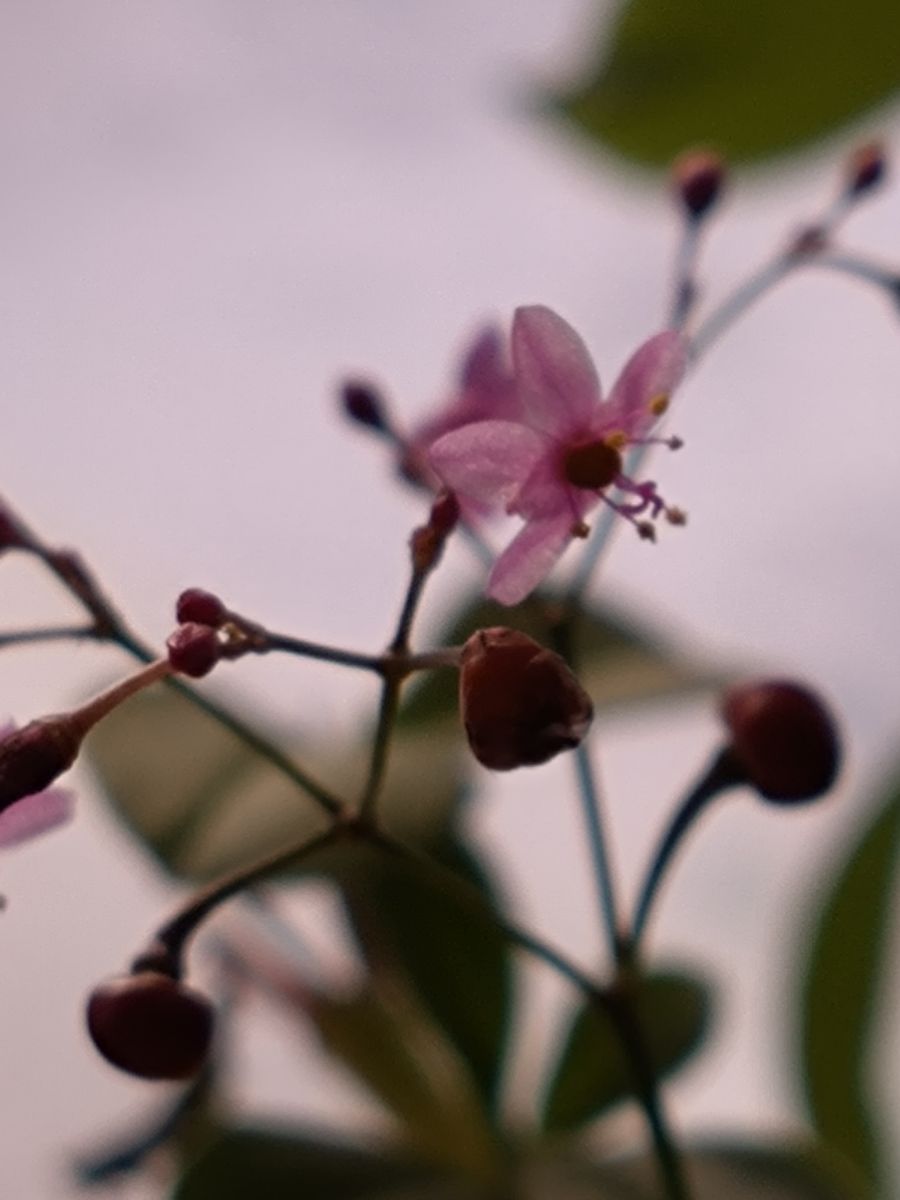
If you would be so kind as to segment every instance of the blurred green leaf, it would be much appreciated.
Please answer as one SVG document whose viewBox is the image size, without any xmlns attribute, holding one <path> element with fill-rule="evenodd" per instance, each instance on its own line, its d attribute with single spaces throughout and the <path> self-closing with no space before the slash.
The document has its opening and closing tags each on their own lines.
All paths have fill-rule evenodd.
<svg viewBox="0 0 900 1200">
<path fill-rule="evenodd" d="M 841 1151 L 872 1180 L 879 1178 L 879 1159 L 876 1132 L 871 1116 L 871 1079 L 869 1073 L 873 1021 L 879 991 L 888 968 L 887 951 L 888 920 L 895 892 L 900 840 L 900 779 L 893 777 L 882 803 L 829 882 L 817 920 L 801 996 L 800 1056 L 806 1097 L 813 1124 L 823 1139 Z"/>
<path fill-rule="evenodd" d="M 381 860 L 369 869 L 343 881 L 348 912 L 361 947 L 374 972 L 385 966 L 401 970 L 467 1064 L 488 1105 L 496 1100 L 508 1030 L 512 995 L 512 959 L 509 944 L 490 917 L 475 914 L 431 877 L 394 860 Z M 472 851 L 450 836 L 428 846 L 429 854 L 477 887 L 489 911 L 499 911 L 491 882 Z"/>
<path fill-rule="evenodd" d="M 847 1173 L 845 1165 L 837 1161 L 824 1148 L 813 1145 L 779 1144 L 770 1145 L 713 1142 L 705 1145 L 690 1146 L 685 1149 L 683 1160 L 692 1200 L 867 1200 L 867 1193 L 857 1178 Z M 612 1165 L 588 1166 L 584 1174 L 595 1181 L 600 1197 L 608 1194 L 600 1188 L 608 1188 L 610 1197 L 616 1200 L 660 1200 L 660 1186 L 655 1162 L 648 1156 Z"/>
<path fill-rule="evenodd" d="M 466 1067 L 402 979 L 382 973 L 348 996 L 318 995 L 307 1007 L 306 1016 L 312 1019 L 327 1050 L 352 1071 L 400 1121 L 415 1153 L 441 1165 L 480 1175 L 491 1170 L 498 1149 L 485 1110 Z"/>
<path fill-rule="evenodd" d="M 627 618 L 611 607 L 595 605 L 577 610 L 571 618 L 573 648 L 580 681 L 590 693 L 597 711 L 709 687 L 722 676 L 677 656 L 655 632 Z M 466 600 L 439 633 L 435 644 L 454 645 L 464 642 L 477 629 L 500 625 L 515 629 L 554 649 L 549 632 L 560 613 L 560 602 L 555 596 L 538 594 L 513 609 L 485 599 L 480 595 Z M 458 677 L 456 671 L 440 670 L 429 673 L 409 687 L 400 717 L 401 730 L 416 729 L 420 724 L 435 725 L 446 717 L 458 724 Z"/>
<path fill-rule="evenodd" d="M 593 1004 L 585 1003 L 574 1012 L 544 1102 L 543 1126 L 550 1132 L 574 1129 L 633 1094 L 632 1074 L 615 1029 L 609 1018 Z M 638 983 L 638 1009 L 651 1060 L 659 1077 L 670 1074 L 701 1045 L 710 1024 L 710 995 L 706 985 L 689 976 L 668 972 L 645 976 Z"/>
<path fill-rule="evenodd" d="M 247 864 L 327 827 L 315 802 L 210 717 L 173 691 L 162 690 L 135 697 L 102 722 L 87 741 L 88 755 L 112 808 L 166 870 L 183 879 L 200 882 Z M 445 738 L 434 732 L 407 738 L 392 748 L 381 809 L 387 823 L 399 836 L 416 843 L 432 837 L 450 818 L 461 792 L 460 746 L 450 732 Z M 297 760 L 340 795 L 356 796 L 366 773 L 368 746 L 336 747 L 310 744 L 299 752 Z M 333 858 L 324 854 L 303 867 L 305 871 L 319 872 L 332 868 Z"/>
<path fill-rule="evenodd" d="M 637 163 L 661 165 L 686 148 L 700 144 L 712 146 L 732 161 L 759 160 L 797 149 L 838 129 L 891 98 L 900 86 L 900 7 L 892 0 L 829 0 L 825 3 L 777 0 L 631 0 L 621 6 L 611 31 L 603 21 L 584 81 L 553 99 L 551 103 L 591 139 Z"/>
<path fill-rule="evenodd" d="M 389 1200 L 395 1187 L 404 1189 L 408 1186 L 427 1187 L 430 1174 L 418 1166 L 332 1141 L 318 1140 L 307 1134 L 270 1129 L 234 1129 L 219 1140 L 189 1168 L 175 1188 L 172 1200 L 343 1200 L 357 1200 L 377 1196 Z"/>
</svg>

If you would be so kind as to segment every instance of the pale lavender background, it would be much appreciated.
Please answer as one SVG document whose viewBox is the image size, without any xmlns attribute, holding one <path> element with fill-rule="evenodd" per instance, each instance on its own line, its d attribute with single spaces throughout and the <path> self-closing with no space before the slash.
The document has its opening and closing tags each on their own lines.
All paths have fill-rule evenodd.
<svg viewBox="0 0 900 1200">
<path fill-rule="evenodd" d="M 3 189 L 0 366 L 5 387 L 1 487 L 50 538 L 81 547 L 138 624 L 159 641 L 169 630 L 172 598 L 188 583 L 217 588 L 237 607 L 311 637 L 376 647 L 386 634 L 403 586 L 405 537 L 421 508 L 389 483 L 379 449 L 333 418 L 333 385 L 345 369 L 371 370 L 411 415 L 441 395 L 461 342 L 480 319 L 529 301 L 553 304 L 585 334 L 608 382 L 630 349 L 661 322 L 675 225 L 660 197 L 523 116 L 529 87 L 577 62 L 593 6 L 580 0 L 405 2 L 54 3 L 42 0 L 0 7 Z M 865 784 L 889 758 L 900 720 L 896 657 L 898 405 L 900 358 L 896 313 L 863 287 L 813 275 L 787 286 L 723 342 L 684 389 L 672 422 L 688 446 L 658 466 L 665 493 L 690 511 L 690 525 L 652 548 L 622 536 L 598 588 L 666 621 L 682 646 L 816 679 L 841 702 L 851 749 L 845 785 L 826 808 L 780 815 L 741 800 L 713 818 L 672 881 L 656 944 L 714 972 L 725 982 L 718 1040 L 677 1089 L 680 1123 L 690 1129 L 787 1129 L 792 1110 L 782 1011 L 810 883 L 861 810 Z M 161 909 L 163 886 L 98 805 L 85 773 L 75 773 L 84 798 L 74 827 L 2 859 L 0 885 L 10 904 L 0 921 L 3 1110 L 0 1185 L 8 1196 L 67 1197 L 66 1156 L 154 1104 L 152 1090 L 115 1075 L 87 1047 L 81 1028 L 81 998 L 97 978 L 121 966 Z M 495 782 L 477 811 L 477 826 L 531 921 L 588 961 L 598 942 L 585 849 L 563 764 Z M 631 883 L 668 802 L 716 736 L 708 705 L 612 723 L 596 737 L 624 876 Z M 251 1019 L 237 1053 L 238 1092 L 252 1111 L 310 1113 L 333 1125 L 371 1124 L 371 1109 L 284 1025 Z M 742 181 L 708 247 L 705 275 L 720 291 L 768 251 L 776 235 L 826 199 L 842 141 L 779 176 Z M 351 676 L 313 666 L 252 664 L 230 684 L 303 726 L 350 731 L 370 697 Z M 20 720 L 67 704 L 120 664 L 112 653 L 61 647 L 0 656 L 1 709 Z M 2 564 L 3 624 L 66 616 L 70 610 L 38 571 L 8 560 Z M 850 240 L 896 256 L 900 193 L 896 188 L 854 218 Z M 473 573 L 461 554 L 431 602 L 432 618 Z M 545 982 L 536 989 L 529 1019 L 546 1022 L 561 994 Z M 539 1063 L 524 1056 L 521 1090 L 533 1087 Z"/>
</svg>

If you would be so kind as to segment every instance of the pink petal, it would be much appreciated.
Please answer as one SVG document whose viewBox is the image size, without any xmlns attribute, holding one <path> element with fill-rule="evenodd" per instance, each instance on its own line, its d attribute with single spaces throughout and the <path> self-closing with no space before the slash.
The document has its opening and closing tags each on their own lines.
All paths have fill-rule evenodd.
<svg viewBox="0 0 900 1200">
<path fill-rule="evenodd" d="M 478 390 L 492 387 L 506 374 L 502 351 L 503 341 L 500 330 L 493 326 L 487 326 L 478 334 L 465 353 L 460 372 L 460 385 L 465 390 Z"/>
<path fill-rule="evenodd" d="M 73 815 L 75 798 L 74 793 L 63 789 L 49 789 L 13 803 L 0 814 L 0 847 L 12 846 L 44 833 L 70 820 Z"/>
<path fill-rule="evenodd" d="M 678 385 L 686 369 L 686 347 L 683 337 L 675 330 L 667 330 L 649 339 L 632 355 L 613 388 L 608 400 L 601 407 L 602 429 L 596 425 L 594 430 L 600 434 L 620 430 L 633 437 L 642 436 L 659 418 L 650 407 L 651 401 L 662 396 L 668 397 Z"/>
<path fill-rule="evenodd" d="M 538 433 L 519 423 L 504 421 L 483 421 L 465 426 L 440 438 L 431 446 L 428 456 L 433 468 L 445 485 L 464 497 L 485 502 L 506 503 L 518 490 L 545 451 L 546 441 Z"/>
<path fill-rule="evenodd" d="M 561 439 L 587 428 L 600 397 L 600 383 L 592 360 L 582 340 L 572 327 L 550 309 L 541 305 L 516 309 L 512 331 L 512 348 L 514 371 L 522 402 L 531 424 L 549 434 Z"/>
<path fill-rule="evenodd" d="M 518 604 L 546 577 L 571 539 L 572 514 L 566 513 L 548 519 L 529 522 L 514 539 L 495 563 L 488 582 L 488 595 L 504 605 Z"/>
</svg>

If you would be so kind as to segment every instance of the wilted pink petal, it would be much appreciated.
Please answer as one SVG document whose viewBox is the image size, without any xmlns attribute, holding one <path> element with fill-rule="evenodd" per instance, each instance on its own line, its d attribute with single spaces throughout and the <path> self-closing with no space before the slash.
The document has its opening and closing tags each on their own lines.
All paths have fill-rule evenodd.
<svg viewBox="0 0 900 1200">
<path fill-rule="evenodd" d="M 572 536 L 572 518 L 566 513 L 546 519 L 529 521 L 495 562 L 488 581 L 488 595 L 504 605 L 515 605 L 525 598 L 547 575 L 563 552 Z"/>
<path fill-rule="evenodd" d="M 515 313 L 512 332 L 512 349 L 515 375 L 529 425 L 553 436 L 565 437 L 574 429 L 586 427 L 600 398 L 600 383 L 593 363 L 585 345 L 574 329 L 550 309 L 542 306 L 521 307 Z"/>
<path fill-rule="evenodd" d="M 462 496 L 486 503 L 507 503 L 546 452 L 547 442 L 540 434 L 522 424 L 506 421 L 482 421 L 464 427 L 437 440 L 430 449 L 429 456 L 431 465 L 445 485 Z"/>
<path fill-rule="evenodd" d="M 658 419 L 660 411 L 654 411 L 654 401 L 662 411 L 683 376 L 686 365 L 685 341 L 677 332 L 669 330 L 652 337 L 632 355 L 615 384 L 607 401 L 601 408 L 607 430 L 617 428 L 634 437 L 643 436 Z"/>
<path fill-rule="evenodd" d="M 66 789 L 50 789 L 24 798 L 11 805 L 0 814 L 0 847 L 9 847 L 38 836 L 70 820 L 74 814 L 75 795 Z"/>
</svg>

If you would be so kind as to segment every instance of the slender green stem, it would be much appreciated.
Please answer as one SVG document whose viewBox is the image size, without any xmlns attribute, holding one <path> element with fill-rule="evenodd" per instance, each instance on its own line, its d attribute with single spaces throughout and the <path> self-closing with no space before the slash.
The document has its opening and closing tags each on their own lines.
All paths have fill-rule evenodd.
<svg viewBox="0 0 900 1200">
<path fill-rule="evenodd" d="M 85 626 L 50 626 L 0 632 L 0 648 L 9 646 L 66 640 L 103 640 L 94 625 Z"/>
<path fill-rule="evenodd" d="M 132 969 L 136 970 L 161 962 L 169 964 L 179 973 L 185 945 L 200 924 L 223 903 L 238 893 L 290 866 L 296 866 L 346 835 L 350 826 L 340 823 L 336 823 L 323 832 L 279 851 L 247 868 L 240 869 L 198 891 L 158 930 L 146 951 L 137 958 Z"/>
<path fill-rule="evenodd" d="M 370 821 L 374 818 L 375 810 L 386 770 L 392 734 L 398 710 L 402 678 L 398 673 L 386 676 L 382 685 L 377 724 L 373 740 L 368 773 L 359 804 L 358 812 L 363 820 Z"/>
<path fill-rule="evenodd" d="M 604 994 L 596 981 L 552 945 L 502 916 L 492 908 L 475 884 L 446 865 L 408 845 L 380 827 L 362 825 L 358 831 L 359 837 L 370 846 L 403 863 L 414 872 L 431 880 L 473 914 L 490 920 L 507 939 L 554 969 L 587 995 L 595 995 L 602 998 Z"/>
<path fill-rule="evenodd" d="M 695 270 L 700 240 L 700 232 L 703 222 L 689 216 L 684 222 L 676 257 L 672 297 L 667 324 L 668 328 L 679 329 L 684 325 L 696 300 L 696 291 Z"/>
<path fill-rule="evenodd" d="M 733 786 L 742 778 L 729 751 L 725 749 L 718 753 L 676 810 L 660 841 L 646 873 L 637 904 L 630 934 L 626 943 L 630 955 L 636 954 L 647 925 L 653 905 L 670 864 L 685 835 L 712 800 L 724 790 Z"/>
<path fill-rule="evenodd" d="M 618 921 L 618 908 L 613 877 L 605 835 L 601 809 L 601 798 L 586 742 L 582 742 L 575 751 L 575 762 L 583 815 L 588 832 L 601 921 L 605 929 L 613 961 L 618 962 L 620 957 L 620 933 Z"/>
<path fill-rule="evenodd" d="M 647 1044 L 631 990 L 627 987 L 611 989 L 604 993 L 603 1010 L 614 1023 L 630 1064 L 637 1094 L 651 1133 L 662 1185 L 668 1200 L 690 1200 L 690 1193 L 685 1178 L 680 1155 L 670 1131 L 654 1068 L 647 1052 Z"/>
<path fill-rule="evenodd" d="M 273 633 L 266 630 L 260 636 L 260 644 L 256 652 L 281 651 L 300 656 L 380 673 L 383 673 L 383 656 L 363 654 L 313 642 L 284 634 Z"/>
<path fill-rule="evenodd" d="M 782 252 L 734 289 L 697 329 L 690 341 L 691 361 L 696 362 L 714 342 L 732 325 L 759 299 L 799 266 L 807 261 L 806 257 Z"/>
</svg>

